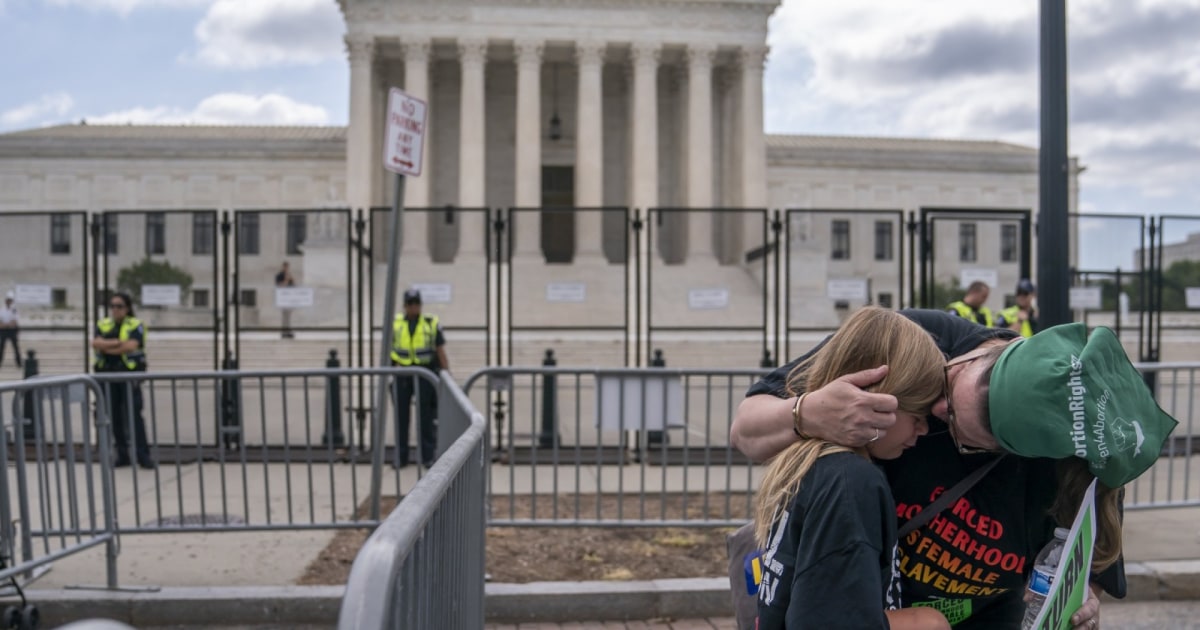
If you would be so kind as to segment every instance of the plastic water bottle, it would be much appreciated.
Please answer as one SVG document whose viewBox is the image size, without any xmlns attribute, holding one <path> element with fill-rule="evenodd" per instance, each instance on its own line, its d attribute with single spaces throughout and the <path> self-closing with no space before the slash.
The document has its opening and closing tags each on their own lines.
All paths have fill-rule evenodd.
<svg viewBox="0 0 1200 630">
<path fill-rule="evenodd" d="M 1053 581 L 1069 532 L 1067 528 L 1056 528 L 1054 532 L 1054 539 L 1048 543 L 1039 553 L 1035 559 L 1033 572 L 1028 581 L 1025 597 L 1027 606 L 1024 618 L 1021 626 L 1022 630 L 1033 629 L 1035 621 L 1042 608 L 1051 588 Z"/>
</svg>

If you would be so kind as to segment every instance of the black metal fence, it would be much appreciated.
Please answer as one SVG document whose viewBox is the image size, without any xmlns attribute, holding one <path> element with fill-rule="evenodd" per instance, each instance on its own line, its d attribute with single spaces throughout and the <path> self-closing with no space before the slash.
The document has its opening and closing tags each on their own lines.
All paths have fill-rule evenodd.
<svg viewBox="0 0 1200 630">
<path fill-rule="evenodd" d="M 496 365 L 531 365 L 544 362 L 549 348 L 558 364 L 629 368 L 667 361 L 675 367 L 772 366 L 804 350 L 860 305 L 943 308 L 975 273 L 988 277 L 1005 294 L 1023 277 L 1032 277 L 1032 212 L 1027 209 L 922 208 L 918 210 L 674 208 L 436 208 L 406 209 L 399 269 L 403 287 L 416 286 L 423 291 L 426 311 L 441 315 L 460 372 Z M 386 322 L 381 320 L 386 209 L 277 208 L 236 210 L 190 209 L 18 212 L 0 213 L 0 288 L 18 293 L 23 349 L 38 351 L 42 373 L 73 373 L 90 366 L 89 338 L 113 291 L 130 290 L 150 333 L 151 369 L 264 368 L 286 366 L 371 366 Z M 1200 305 L 1200 217 L 1076 214 L 1070 220 L 1076 319 L 1121 330 L 1142 361 L 1162 360 L 1163 334 L 1190 334 L 1200 323 L 1187 313 Z M 368 390 L 352 392 L 346 406 L 366 409 Z M 287 263 L 291 280 L 280 281 Z"/>
</svg>

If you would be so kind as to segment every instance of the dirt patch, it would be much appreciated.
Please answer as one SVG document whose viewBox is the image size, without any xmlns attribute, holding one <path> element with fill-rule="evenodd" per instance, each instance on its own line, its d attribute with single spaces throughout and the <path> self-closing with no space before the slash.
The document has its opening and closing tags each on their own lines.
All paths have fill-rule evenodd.
<svg viewBox="0 0 1200 630">
<path fill-rule="evenodd" d="M 696 527 L 489 527 L 486 536 L 486 568 L 493 582 L 518 583 L 542 581 L 623 580 L 724 576 L 727 572 L 725 538 L 732 528 Z M 506 497 L 493 500 L 493 514 L 506 519 L 543 518 L 555 513 L 559 518 L 582 520 L 617 517 L 668 520 L 697 519 L 703 514 L 716 517 L 726 513 L 725 495 L 691 494 L 676 494 L 663 497 L 592 495 L 551 497 L 518 497 L 510 503 Z M 345 584 L 355 556 L 369 534 L 363 530 L 341 530 L 308 567 L 299 584 Z M 390 512 L 396 504 L 395 496 L 382 499 L 383 512 Z M 367 503 L 359 507 L 360 515 L 366 513 Z"/>
</svg>

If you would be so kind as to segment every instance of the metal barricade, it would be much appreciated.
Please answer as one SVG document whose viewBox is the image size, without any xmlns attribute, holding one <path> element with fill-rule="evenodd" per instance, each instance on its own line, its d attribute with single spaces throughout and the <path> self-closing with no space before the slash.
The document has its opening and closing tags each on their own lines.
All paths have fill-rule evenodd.
<svg viewBox="0 0 1200 630">
<path fill-rule="evenodd" d="M 430 470 L 368 539 L 354 560 L 340 611 L 338 627 L 347 630 L 372 630 L 388 628 L 483 628 L 485 485 L 488 469 L 486 421 L 444 371 L 439 413 L 449 424 L 467 427 Z"/>
<path fill-rule="evenodd" d="M 547 368 L 488 368 L 469 377 L 463 389 L 476 401 L 486 401 L 498 393 L 504 404 L 491 409 L 496 465 L 489 480 L 490 526 L 741 526 L 752 514 L 753 495 L 763 470 L 729 444 L 731 421 L 748 388 L 768 371 L 761 369 L 589 369 Z"/>
<path fill-rule="evenodd" d="M 1195 462 L 1197 450 L 1200 446 L 1200 427 L 1196 423 L 1197 395 L 1200 385 L 1197 373 L 1200 369 L 1200 362 L 1179 362 L 1175 363 L 1138 363 L 1134 365 L 1145 374 L 1160 407 L 1178 420 L 1179 424 L 1163 447 L 1160 457 L 1154 466 L 1126 487 L 1125 508 L 1130 510 L 1155 508 L 1200 506 L 1200 463 Z"/>
<path fill-rule="evenodd" d="M 140 421 L 132 403 L 114 410 L 114 421 L 123 423 L 131 466 L 114 471 L 119 534 L 275 530 L 303 530 L 371 527 L 379 523 L 364 508 L 371 500 L 372 444 L 361 447 L 360 435 L 372 435 L 368 426 L 355 427 L 350 408 L 341 409 L 338 417 L 328 418 L 326 406 L 330 386 L 341 387 L 340 398 L 347 401 L 358 379 L 370 379 L 374 388 L 377 377 L 421 379 L 438 388 L 436 374 L 421 368 L 299 370 L 94 374 L 101 388 L 120 394 L 127 402 L 139 396 L 143 402 Z M 383 478 L 382 494 L 403 495 L 421 473 L 397 468 Z M 133 457 L 139 422 L 143 423 L 155 468 L 145 471 Z M 389 401 L 385 417 L 385 444 L 391 445 L 379 463 L 395 462 L 392 429 L 396 426 Z M 330 423 L 346 422 L 350 439 L 340 445 L 326 436 Z M 235 384 L 241 393 L 233 410 L 219 400 L 222 385 Z"/>
<path fill-rule="evenodd" d="M 0 385 L 0 424 L 4 426 L 5 445 L 0 450 L 0 581 L 19 575 L 28 582 L 40 575 L 40 569 L 59 559 L 101 545 L 106 545 L 106 575 L 108 588 L 117 587 L 115 505 L 109 446 L 110 425 L 103 404 L 97 404 L 95 426 L 91 421 L 93 403 L 102 403 L 102 391 L 94 379 L 82 375 L 39 378 Z"/>
</svg>

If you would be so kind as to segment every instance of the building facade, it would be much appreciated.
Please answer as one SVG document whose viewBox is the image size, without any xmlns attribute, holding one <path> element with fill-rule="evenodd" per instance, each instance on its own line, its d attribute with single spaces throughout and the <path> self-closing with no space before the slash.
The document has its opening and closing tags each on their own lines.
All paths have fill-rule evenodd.
<svg viewBox="0 0 1200 630">
<path fill-rule="evenodd" d="M 949 287 L 970 276 L 995 281 L 990 307 L 1001 308 L 1029 260 L 1022 219 L 1037 217 L 1037 150 L 1002 142 L 766 135 L 763 128 L 763 76 L 767 22 L 778 0 L 426 1 L 341 0 L 350 73 L 348 126 L 324 128 L 66 125 L 0 135 L 0 286 L 51 286 L 54 306 L 33 317 L 64 317 L 83 301 L 81 275 L 101 272 L 112 285 L 119 271 L 143 259 L 167 261 L 190 272 L 193 284 L 179 306 L 157 316 L 182 327 L 207 325 L 219 301 L 235 299 L 244 325 L 278 326 L 283 313 L 272 297 L 274 272 L 288 260 L 299 283 L 312 289 L 316 305 L 294 311 L 294 326 L 348 325 L 362 307 L 352 295 L 360 283 L 381 296 L 387 208 L 394 180 L 382 167 L 384 113 L 389 89 L 395 86 L 430 103 L 423 176 L 406 181 L 401 283 L 426 287 L 437 308 L 454 309 L 456 326 L 541 331 L 566 327 L 634 331 L 687 347 L 688 330 L 761 327 L 772 332 L 834 326 L 846 311 L 866 302 L 909 307 L 924 274 Z M 221 278 L 236 266 L 234 296 Z M 371 254 L 363 271 L 356 256 Z M 645 346 L 624 351 L 645 357 Z"/>
</svg>

